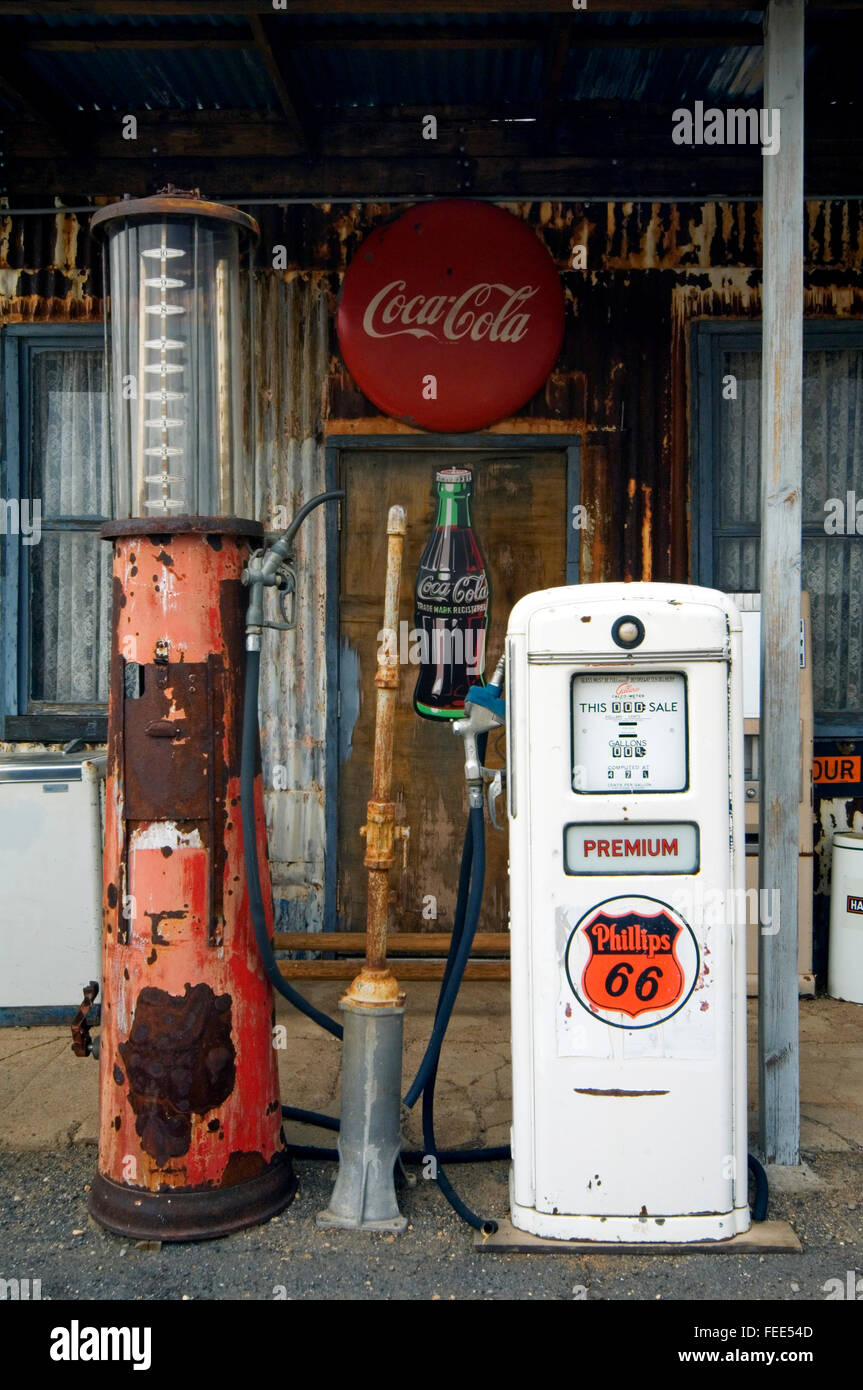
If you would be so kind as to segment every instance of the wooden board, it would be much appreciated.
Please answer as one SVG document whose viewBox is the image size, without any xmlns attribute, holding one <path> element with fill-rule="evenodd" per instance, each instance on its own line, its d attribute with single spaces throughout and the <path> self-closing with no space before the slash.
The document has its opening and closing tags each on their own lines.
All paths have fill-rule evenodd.
<svg viewBox="0 0 863 1390">
<path fill-rule="evenodd" d="M 496 1233 L 487 1237 L 476 1231 L 473 1248 L 503 1253 L 601 1254 L 636 1255 L 734 1254 L 800 1253 L 802 1246 L 791 1225 L 784 1221 L 766 1221 L 752 1224 L 750 1230 L 725 1240 L 692 1242 L 684 1244 L 630 1243 L 547 1239 L 518 1230 L 508 1219 L 502 1219 Z"/>
<path fill-rule="evenodd" d="M 284 978 L 291 980 L 351 980 L 358 974 L 365 958 L 357 957 L 353 959 L 298 961 L 279 961 L 279 969 Z M 400 983 L 411 981 L 439 981 L 443 979 L 446 963 L 442 960 L 414 959 L 401 959 L 397 957 L 388 957 L 390 968 Z M 465 968 L 463 980 L 467 982 L 485 981 L 508 982 L 510 977 L 510 964 L 508 960 L 469 960 Z"/>
<path fill-rule="evenodd" d="M 274 950 L 327 951 L 342 955 L 349 954 L 364 954 L 366 947 L 366 934 L 362 932 L 351 933 L 341 932 L 329 939 L 323 939 L 319 932 L 299 932 L 287 933 L 277 932 L 273 938 Z M 388 937 L 388 950 L 393 955 L 410 955 L 414 954 L 447 956 L 452 938 L 450 933 L 432 932 L 415 933 L 389 932 Z M 509 941 L 499 932 L 484 934 L 477 932 L 472 943 L 471 957 L 509 955 Z"/>
<path fill-rule="evenodd" d="M 486 676 L 490 675 L 503 648 L 507 619 L 513 604 L 526 593 L 566 582 L 566 451 L 358 450 L 343 450 L 341 484 L 346 490 L 340 539 L 341 749 L 338 807 L 338 917 L 340 929 L 357 931 L 365 928 L 367 874 L 363 864 L 364 844 L 357 831 L 365 822 L 371 783 L 377 638 L 382 623 L 387 511 L 395 503 L 406 507 L 407 523 L 399 618 L 413 629 L 413 590 L 420 557 L 434 522 L 434 472 L 441 467 L 470 466 L 474 475 L 473 522 L 491 580 L 491 619 L 487 642 Z M 411 705 L 418 667 L 403 664 L 394 732 L 393 792 L 397 819 L 410 827 L 406 874 L 399 860 L 392 874 L 391 930 L 440 932 L 452 928 L 467 807 L 461 741 L 450 730 L 417 717 Z M 507 930 L 508 895 L 506 834 L 488 827 L 486 889 L 479 931 Z M 487 764 L 502 765 L 503 732 L 489 739 Z"/>
</svg>

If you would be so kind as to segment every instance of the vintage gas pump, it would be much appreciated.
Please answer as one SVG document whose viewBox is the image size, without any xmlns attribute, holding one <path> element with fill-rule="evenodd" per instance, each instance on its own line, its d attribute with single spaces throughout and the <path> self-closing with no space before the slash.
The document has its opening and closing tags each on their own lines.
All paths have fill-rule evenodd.
<svg viewBox="0 0 863 1390">
<path fill-rule="evenodd" d="M 256 945 L 244 870 L 240 781 L 245 599 L 241 578 L 262 530 L 254 520 L 251 475 L 244 460 L 242 326 L 250 306 L 241 290 L 240 263 L 258 233 L 255 222 L 237 209 L 171 194 L 106 206 L 92 220 L 106 241 L 112 309 L 112 405 L 117 519 L 102 531 L 113 543 L 114 595 L 105 827 L 103 997 L 100 1049 L 100 1144 L 89 1209 L 99 1222 L 120 1234 L 170 1240 L 216 1236 L 263 1219 L 289 1203 L 296 1184 L 284 1146 L 272 1025 L 272 992 Z M 267 856 L 259 759 L 253 797 L 258 855 Z M 268 931 L 273 932 L 269 884 L 263 897 Z"/>
<path fill-rule="evenodd" d="M 511 907 L 513 1084 L 511 1207 L 513 1225 L 538 1236 L 615 1242 L 686 1242 L 724 1239 L 748 1228 L 745 1039 L 744 867 L 740 617 L 727 595 L 691 586 L 634 583 L 558 588 L 525 596 L 510 614 L 506 651 Z"/>
</svg>

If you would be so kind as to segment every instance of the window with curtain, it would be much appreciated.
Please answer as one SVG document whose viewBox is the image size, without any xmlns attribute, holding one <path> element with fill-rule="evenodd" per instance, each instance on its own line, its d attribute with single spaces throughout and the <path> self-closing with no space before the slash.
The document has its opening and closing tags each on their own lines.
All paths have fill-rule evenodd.
<svg viewBox="0 0 863 1390">
<path fill-rule="evenodd" d="M 4 378 L 6 453 L 4 476 L 8 520 L 10 496 L 26 500 L 31 522 L 39 515 L 38 542 L 28 545 L 26 535 L 5 535 L 4 610 L 14 593 L 16 613 L 4 611 L 4 657 L 14 666 L 14 683 L 6 678 L 6 737 L 55 739 L 76 736 L 103 737 L 108 693 L 111 570 L 111 548 L 99 539 L 100 523 L 112 515 L 102 331 L 98 324 L 80 327 L 4 330 Z"/>
<path fill-rule="evenodd" d="M 813 687 L 817 734 L 863 735 L 863 535 L 855 532 L 854 497 L 863 501 L 863 324 L 807 324 L 804 333 L 802 548 L 802 586 L 810 595 L 812 613 Z M 696 370 L 695 571 L 700 582 L 731 592 L 759 591 L 761 351 L 758 325 L 696 324 L 693 363 Z M 824 526 L 836 513 L 840 503 L 844 523 L 835 535 Z"/>
</svg>

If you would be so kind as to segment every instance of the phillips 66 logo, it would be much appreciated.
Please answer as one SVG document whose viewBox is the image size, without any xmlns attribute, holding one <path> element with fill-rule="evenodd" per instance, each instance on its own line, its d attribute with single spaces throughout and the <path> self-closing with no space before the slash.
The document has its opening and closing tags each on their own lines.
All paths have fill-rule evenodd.
<svg viewBox="0 0 863 1390">
<path fill-rule="evenodd" d="M 588 1013 L 612 1026 L 627 1029 L 641 1029 L 659 1025 L 685 1006 L 698 980 L 700 960 L 695 935 L 680 914 L 663 902 L 644 896 L 613 897 L 587 911 L 574 928 L 566 947 L 565 964 L 568 982 L 577 1000 Z"/>
</svg>

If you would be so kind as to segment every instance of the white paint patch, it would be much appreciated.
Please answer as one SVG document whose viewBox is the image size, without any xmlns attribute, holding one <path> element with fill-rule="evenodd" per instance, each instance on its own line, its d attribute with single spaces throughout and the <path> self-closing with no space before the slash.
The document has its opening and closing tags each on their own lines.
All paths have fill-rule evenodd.
<svg viewBox="0 0 863 1390">
<path fill-rule="evenodd" d="M 197 828 L 186 831 L 180 830 L 175 822 L 166 821 L 150 823 L 134 830 L 130 842 L 130 849 L 155 849 L 168 848 L 175 849 L 183 847 L 204 848 L 200 833 Z"/>
</svg>

